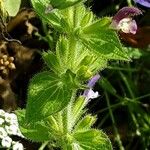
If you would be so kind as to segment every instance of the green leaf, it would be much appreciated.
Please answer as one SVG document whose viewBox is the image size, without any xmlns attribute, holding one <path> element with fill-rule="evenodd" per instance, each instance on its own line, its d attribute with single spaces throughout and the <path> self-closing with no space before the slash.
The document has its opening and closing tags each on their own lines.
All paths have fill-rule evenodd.
<svg viewBox="0 0 150 150">
<path fill-rule="evenodd" d="M 75 132 L 74 137 L 76 139 L 80 146 L 81 147 L 85 150 L 112 150 L 112 147 L 110 142 L 106 135 L 101 131 L 100 130 L 92 129 L 88 129 L 90 130 L 85 130 L 84 132 L 84 130 L 79 132 Z"/>
<path fill-rule="evenodd" d="M 77 73 L 77 78 L 80 78 L 78 79 L 85 81 L 83 80 L 88 80 L 90 77 L 91 79 L 92 73 L 89 69 L 89 66 L 84 66 L 84 65 L 80 67 Z"/>
<path fill-rule="evenodd" d="M 83 15 L 82 20 L 80 22 L 81 27 L 83 27 L 87 26 L 91 24 L 94 17 L 93 13 L 89 11 L 85 10 L 86 13 L 84 14 L 83 12 L 84 16 Z"/>
<path fill-rule="evenodd" d="M 111 23 L 111 19 L 109 17 L 105 17 L 103 18 L 98 20 L 92 23 L 84 28 L 84 33 L 89 34 L 91 34 L 91 32 L 95 32 L 94 33 L 98 31 L 99 29 L 101 32 L 101 28 L 106 29 L 104 28 L 108 28 L 108 27 Z"/>
<path fill-rule="evenodd" d="M 34 125 L 29 124 L 29 122 L 27 125 L 25 118 L 25 110 L 17 110 L 16 113 L 18 118 L 19 126 L 20 129 L 22 134 L 28 139 L 34 141 L 38 142 L 42 142 L 50 140 L 49 128 L 46 126 L 45 126 L 44 122 L 40 121 L 42 122 L 34 123 Z"/>
<path fill-rule="evenodd" d="M 80 4 L 73 6 L 75 7 L 70 7 L 66 9 L 64 9 L 60 11 L 62 15 L 62 19 L 65 21 L 66 21 L 65 25 L 62 24 L 64 28 L 65 27 L 67 30 L 67 26 L 66 23 L 68 24 L 71 30 L 69 31 L 68 29 L 68 32 L 75 32 L 76 35 L 76 31 L 78 33 L 77 31 L 81 32 L 80 31 L 81 27 L 83 27 L 87 26 L 91 24 L 94 18 L 94 16 L 92 12 L 91 13 L 90 9 L 87 9 L 83 3 L 80 3 Z"/>
<path fill-rule="evenodd" d="M 89 26 L 85 27 L 81 33 L 80 35 L 81 41 L 90 51 L 92 51 L 101 57 L 102 57 L 108 60 L 129 60 L 128 55 L 127 56 L 126 51 L 123 50 L 122 45 L 121 45 L 117 35 L 116 32 L 109 28 L 110 20 L 111 19 L 104 18 L 100 20 L 95 22 Z"/>
<path fill-rule="evenodd" d="M 58 43 L 57 41 L 56 50 L 56 54 L 59 61 L 64 71 L 65 70 L 68 68 L 70 68 L 70 64 L 69 61 L 70 63 L 69 58 L 69 41 L 64 37 L 60 37 Z"/>
<path fill-rule="evenodd" d="M 31 0 L 33 6 L 35 10 L 41 18 L 42 20 L 51 25 L 58 30 L 62 30 L 61 23 L 60 24 L 61 20 L 60 14 L 58 10 L 52 11 L 51 13 L 47 13 L 46 10 L 48 6 L 49 2 L 49 0 Z"/>
<path fill-rule="evenodd" d="M 21 0 L 3 0 L 5 1 L 1 0 L 3 1 L 3 5 L 6 11 L 8 12 L 9 16 L 15 16 L 18 12 L 21 4 Z"/>
<path fill-rule="evenodd" d="M 78 121 L 79 121 L 81 117 L 85 112 L 85 110 L 84 109 L 88 102 L 86 101 L 84 96 L 79 96 L 77 100 L 72 104 L 71 103 L 72 107 L 71 106 L 72 110 L 72 112 L 71 116 L 72 114 L 72 119 L 70 120 L 73 120 L 74 124 L 75 125 L 76 125 Z"/>
<path fill-rule="evenodd" d="M 43 55 L 42 53 L 44 61 L 51 70 L 57 74 L 61 73 L 62 71 L 59 61 L 54 53 L 50 51 L 46 52 L 43 52 Z"/>
<path fill-rule="evenodd" d="M 73 87 L 72 87 L 74 83 L 72 75 L 68 70 L 67 72 L 60 77 L 59 78 L 56 74 L 48 72 L 43 72 L 38 74 L 32 79 L 29 87 L 28 96 L 28 101 L 26 111 L 26 116 L 27 122 L 36 121 L 42 120 L 46 118 L 52 114 L 57 112 L 66 107 L 70 100 L 73 92 Z"/>
<path fill-rule="evenodd" d="M 62 9 L 72 6 L 84 0 L 50 0 L 50 4 L 55 8 Z"/>
<path fill-rule="evenodd" d="M 92 125 L 96 122 L 97 119 L 96 116 L 92 116 L 89 114 L 87 115 L 82 119 L 79 121 L 75 127 L 75 131 L 80 130 L 86 129 L 90 129 Z"/>
<path fill-rule="evenodd" d="M 143 55 L 143 51 L 142 51 L 138 48 L 128 47 L 124 47 L 124 49 L 127 53 L 130 58 L 133 59 L 138 59 Z"/>
</svg>

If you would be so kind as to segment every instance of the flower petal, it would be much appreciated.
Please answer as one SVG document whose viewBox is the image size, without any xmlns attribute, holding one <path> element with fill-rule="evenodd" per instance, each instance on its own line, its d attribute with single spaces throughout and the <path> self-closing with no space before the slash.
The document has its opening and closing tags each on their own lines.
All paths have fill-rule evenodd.
<svg viewBox="0 0 150 150">
<path fill-rule="evenodd" d="M 143 6 L 150 8 L 150 0 L 134 0 L 135 2 Z"/>
<path fill-rule="evenodd" d="M 118 24 L 120 21 L 121 20 L 124 18 L 127 18 L 142 14 L 142 11 L 139 9 L 135 7 L 123 7 L 123 8 L 119 10 L 113 18 L 113 22 L 116 24 Z"/>
<path fill-rule="evenodd" d="M 94 86 L 99 79 L 100 79 L 100 75 L 98 74 L 94 76 L 89 80 L 89 81 L 87 85 L 89 88 L 95 87 Z"/>
<path fill-rule="evenodd" d="M 122 19 L 119 23 L 117 27 L 118 30 L 122 30 L 124 33 L 129 33 L 136 34 L 137 29 L 137 25 L 135 20 L 132 20 L 132 18 L 126 18 Z"/>
<path fill-rule="evenodd" d="M 87 100 L 97 98 L 99 95 L 100 94 L 96 91 L 95 93 L 92 89 L 89 89 L 86 97 Z"/>
<path fill-rule="evenodd" d="M 94 99 L 98 97 L 99 97 L 99 93 L 97 91 L 95 92 L 91 89 L 87 89 L 86 91 L 85 89 L 83 96 L 87 97 L 86 98 L 86 100 Z"/>
</svg>

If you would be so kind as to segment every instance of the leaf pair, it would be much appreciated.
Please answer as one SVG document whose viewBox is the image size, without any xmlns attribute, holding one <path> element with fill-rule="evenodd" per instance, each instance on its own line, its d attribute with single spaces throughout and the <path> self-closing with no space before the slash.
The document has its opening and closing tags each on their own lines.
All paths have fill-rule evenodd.
<svg viewBox="0 0 150 150">
<path fill-rule="evenodd" d="M 109 140 L 105 134 L 101 131 L 96 129 L 93 129 L 92 127 L 96 120 L 96 116 L 91 116 L 93 115 L 87 114 L 85 115 L 86 112 L 85 107 L 89 101 L 85 101 L 84 97 L 80 96 L 75 102 L 70 102 L 68 106 L 64 109 L 59 112 L 54 114 L 50 116 L 46 119 L 41 121 L 39 121 L 33 124 L 31 122 L 29 123 L 25 123 L 25 110 L 17 111 L 19 118 L 19 124 L 20 122 L 22 132 L 25 136 L 31 140 L 40 142 L 52 140 L 50 142 L 54 144 L 64 150 L 110 150 L 112 149 L 111 144 Z"/>
</svg>

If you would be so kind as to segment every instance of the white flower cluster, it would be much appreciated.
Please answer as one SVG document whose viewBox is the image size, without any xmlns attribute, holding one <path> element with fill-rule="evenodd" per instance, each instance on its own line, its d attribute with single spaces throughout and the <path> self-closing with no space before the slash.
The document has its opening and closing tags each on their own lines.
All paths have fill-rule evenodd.
<svg viewBox="0 0 150 150">
<path fill-rule="evenodd" d="M 1 109 L 0 110 L 0 139 L 1 143 L 0 145 L 5 148 L 12 148 L 14 150 L 22 150 L 24 149 L 22 144 L 18 142 L 12 140 L 11 135 L 16 135 L 20 137 L 23 137 L 23 135 L 22 135 L 20 130 L 18 124 L 17 116 L 13 113 L 8 113 Z"/>
</svg>

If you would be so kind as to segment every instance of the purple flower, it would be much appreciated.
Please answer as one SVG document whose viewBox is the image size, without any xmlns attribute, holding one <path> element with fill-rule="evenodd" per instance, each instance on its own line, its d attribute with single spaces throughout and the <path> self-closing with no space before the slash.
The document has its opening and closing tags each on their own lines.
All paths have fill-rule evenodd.
<svg viewBox="0 0 150 150">
<path fill-rule="evenodd" d="M 89 81 L 87 85 L 89 88 L 95 87 L 94 86 L 99 79 L 100 79 L 100 75 L 98 74 L 94 76 L 89 80 Z"/>
<path fill-rule="evenodd" d="M 150 0 L 134 0 L 135 2 L 143 6 L 150 8 Z"/>
<path fill-rule="evenodd" d="M 86 98 L 86 100 L 97 98 L 99 95 L 100 94 L 96 91 L 95 93 L 91 88 L 89 89 L 84 91 L 83 97 L 84 95 Z"/>
<path fill-rule="evenodd" d="M 119 10 L 113 18 L 112 21 L 111 27 L 113 27 L 115 29 L 120 30 L 125 33 L 129 33 L 136 34 L 137 29 L 137 25 L 135 20 L 132 19 L 133 16 L 134 18 L 134 16 L 142 14 L 142 11 L 137 8 L 133 7 L 123 7 L 123 8 Z"/>
<path fill-rule="evenodd" d="M 94 92 L 92 89 L 96 83 L 100 78 L 100 75 L 98 74 L 94 76 L 89 80 L 89 81 L 87 85 L 89 88 L 90 89 L 86 89 L 83 94 L 83 96 L 85 96 L 87 100 L 97 98 L 99 96 L 98 92 Z"/>
</svg>

